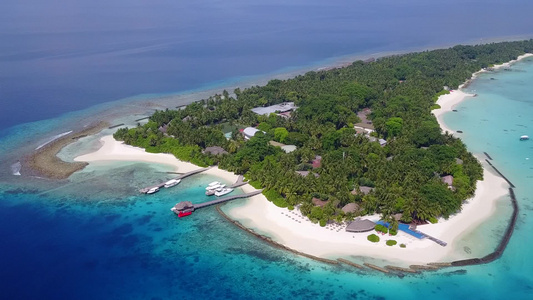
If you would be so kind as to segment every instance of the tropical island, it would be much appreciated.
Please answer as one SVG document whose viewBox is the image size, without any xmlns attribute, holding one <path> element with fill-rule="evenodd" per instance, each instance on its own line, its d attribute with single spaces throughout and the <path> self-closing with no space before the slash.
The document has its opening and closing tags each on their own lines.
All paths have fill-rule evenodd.
<svg viewBox="0 0 533 300">
<path fill-rule="evenodd" d="M 533 50 L 533 40 L 472 46 L 458 46 L 448 49 L 401 55 L 365 61 L 357 61 L 346 67 L 308 73 L 289 80 L 273 80 L 263 87 L 257 86 L 243 90 L 236 89 L 232 95 L 226 92 L 189 105 L 183 109 L 158 111 L 153 114 L 147 124 L 130 129 L 123 128 L 114 133 L 114 138 L 154 153 L 171 153 L 181 160 L 204 166 L 217 164 L 221 168 L 237 174 L 244 174 L 255 188 L 264 188 L 264 195 L 277 206 L 292 209 L 298 205 L 303 214 L 324 227 L 331 220 L 340 221 L 374 213 L 382 214 L 384 220 L 397 227 L 399 222 L 408 223 L 436 222 L 439 217 L 446 218 L 460 209 L 463 201 L 474 194 L 477 181 L 482 179 L 483 172 L 480 164 L 459 139 L 447 133 L 443 134 L 431 110 L 439 107 L 436 103 L 439 96 L 449 93 L 470 78 L 474 72 L 508 61 Z M 288 151 L 285 145 L 293 145 Z"/>
<path fill-rule="evenodd" d="M 217 165 L 204 173 L 224 179 L 226 183 L 237 181 L 237 174 L 244 175 L 249 184 L 242 186 L 243 192 L 254 193 L 261 188 L 264 194 L 254 196 L 237 207 L 217 209 L 224 216 L 237 225 L 283 248 L 318 259 L 366 257 L 380 258 L 405 263 L 423 263 L 472 258 L 468 254 L 451 251 L 454 246 L 442 247 L 480 224 L 494 213 L 497 200 L 509 194 L 508 185 L 501 176 L 491 171 L 486 163 L 475 157 L 442 121 L 442 114 L 469 95 L 458 89 L 468 83 L 478 73 L 511 66 L 507 62 L 531 56 L 533 40 L 472 46 L 457 46 L 449 49 L 429 51 L 354 62 L 349 66 L 308 73 L 286 80 L 272 80 L 264 87 L 256 86 L 244 90 L 236 89 L 231 95 L 228 91 L 174 110 L 156 111 L 144 125 L 139 124 L 134 128 L 120 128 L 113 135 L 101 138 L 102 147 L 95 152 L 77 157 L 75 161 L 84 162 L 121 160 L 169 164 L 178 172 L 195 172 L 203 167 Z M 422 233 L 415 226 L 426 224 Z"/>
</svg>

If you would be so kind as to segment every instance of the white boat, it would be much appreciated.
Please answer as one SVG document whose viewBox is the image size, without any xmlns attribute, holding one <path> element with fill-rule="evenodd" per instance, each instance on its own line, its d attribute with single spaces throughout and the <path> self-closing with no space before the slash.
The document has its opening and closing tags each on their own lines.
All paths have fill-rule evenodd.
<svg viewBox="0 0 533 300">
<path fill-rule="evenodd" d="M 147 194 L 153 194 L 159 191 L 159 187 L 155 187 L 150 189 L 147 191 Z"/>
<path fill-rule="evenodd" d="M 215 192 L 215 196 L 219 197 L 230 193 L 234 190 L 231 188 L 223 188 L 222 190 L 218 191 Z"/>
<path fill-rule="evenodd" d="M 225 186 L 225 184 L 217 184 L 219 185 L 215 185 L 206 187 L 206 191 L 215 190 L 216 190 L 220 188 L 224 188 Z"/>
<path fill-rule="evenodd" d="M 167 181 L 164 185 L 165 188 L 169 188 L 174 186 L 180 183 L 182 181 L 179 179 L 170 179 L 172 180 Z"/>
<path fill-rule="evenodd" d="M 522 135 L 520 138 L 521 141 L 528 140 L 529 140 L 529 136 L 525 135 Z"/>
<path fill-rule="evenodd" d="M 221 183 L 217 181 L 215 181 L 210 183 L 209 182 L 208 187 L 217 186 L 215 185 L 220 185 Z"/>
<path fill-rule="evenodd" d="M 210 196 L 215 195 L 216 192 L 220 192 L 225 188 L 223 187 L 218 187 L 215 189 L 206 190 L 205 195 Z"/>
</svg>

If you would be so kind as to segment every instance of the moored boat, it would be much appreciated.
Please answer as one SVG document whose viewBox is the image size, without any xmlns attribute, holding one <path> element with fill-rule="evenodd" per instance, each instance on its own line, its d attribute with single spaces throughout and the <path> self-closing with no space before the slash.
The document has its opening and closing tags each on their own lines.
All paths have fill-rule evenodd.
<svg viewBox="0 0 533 300">
<path fill-rule="evenodd" d="M 234 190 L 231 188 L 223 188 L 222 190 L 218 191 L 215 192 L 215 196 L 219 197 L 230 193 Z"/>
<path fill-rule="evenodd" d="M 179 179 L 170 179 L 172 180 L 167 181 L 164 185 L 165 188 L 169 188 L 174 186 L 180 183 L 182 181 Z"/>
<path fill-rule="evenodd" d="M 153 194 L 159 191 L 159 187 L 155 187 L 150 189 L 145 193 L 149 194 Z"/>
<path fill-rule="evenodd" d="M 225 186 L 225 184 L 220 184 L 219 182 L 219 184 L 206 187 L 206 191 L 208 191 L 213 190 L 213 191 L 218 189 L 226 187 Z"/>
<path fill-rule="evenodd" d="M 529 140 L 529 136 L 525 135 L 522 135 L 520 138 L 521 141 L 528 140 Z"/>
<path fill-rule="evenodd" d="M 190 211 L 186 211 L 184 212 L 180 212 L 178 213 L 178 217 L 182 218 L 183 217 L 191 215 L 193 213 Z"/>
</svg>

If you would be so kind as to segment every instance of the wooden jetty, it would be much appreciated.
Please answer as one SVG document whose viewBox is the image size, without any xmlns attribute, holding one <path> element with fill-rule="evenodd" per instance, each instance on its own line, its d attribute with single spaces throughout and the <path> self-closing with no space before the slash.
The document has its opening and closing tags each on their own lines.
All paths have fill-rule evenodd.
<svg viewBox="0 0 533 300">
<path fill-rule="evenodd" d="M 181 212 L 192 212 L 198 209 L 227 202 L 232 200 L 251 197 L 260 194 L 263 190 L 259 190 L 249 193 L 243 194 L 225 197 L 210 201 L 202 203 L 197 204 L 193 204 L 188 201 L 181 202 L 175 205 L 171 210 L 177 214 Z"/>
<path fill-rule="evenodd" d="M 447 246 L 447 243 L 441 240 L 424 233 L 415 229 L 410 229 L 413 231 L 422 235 L 426 238 L 427 238 L 432 241 L 433 241 L 438 244 L 444 247 Z"/>
<path fill-rule="evenodd" d="M 234 184 L 229 187 L 232 188 L 236 188 L 244 185 L 248 183 L 245 181 L 244 180 L 243 175 L 239 175 L 237 180 Z"/>
<path fill-rule="evenodd" d="M 206 167 L 208 168 L 203 168 L 185 173 L 175 178 L 172 178 L 176 180 L 185 178 L 189 176 L 197 174 L 205 171 L 213 167 Z M 160 188 L 164 186 L 165 184 L 165 182 L 156 185 L 144 188 L 139 190 L 141 193 L 145 194 L 151 189 L 156 187 Z"/>
</svg>

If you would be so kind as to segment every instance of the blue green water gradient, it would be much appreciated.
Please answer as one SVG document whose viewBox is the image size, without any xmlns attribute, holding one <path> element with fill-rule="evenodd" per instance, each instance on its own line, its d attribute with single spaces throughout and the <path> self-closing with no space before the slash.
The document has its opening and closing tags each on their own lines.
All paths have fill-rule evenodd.
<svg viewBox="0 0 533 300">
<path fill-rule="evenodd" d="M 136 194 L 138 187 L 170 176 L 168 167 L 126 162 L 91 166 L 72 177 L 68 183 L 49 185 L 40 183 L 39 188 L 4 183 L 0 193 L 0 238 L 2 245 L 0 276 L 3 297 L 7 299 L 253 299 L 277 298 L 336 299 L 409 299 L 425 297 L 444 299 L 467 297 L 474 299 L 526 299 L 531 295 L 533 284 L 530 229 L 533 224 L 531 196 L 533 189 L 533 141 L 521 142 L 517 138 L 523 134 L 533 135 L 533 83 L 533 63 L 530 59 L 514 65 L 512 70 L 482 75 L 469 88 L 480 96 L 464 101 L 456 107 L 458 112 L 445 114 L 445 122 L 453 129 L 464 131 L 463 138 L 474 153 L 488 152 L 494 159 L 494 164 L 517 186 L 516 193 L 521 211 L 515 232 L 502 258 L 488 265 L 444 269 L 401 278 L 372 272 L 360 272 L 348 266 L 330 266 L 277 249 L 230 224 L 212 208 L 201 209 L 188 218 L 178 219 L 169 209 L 177 202 L 185 199 L 197 202 L 206 200 L 203 187 L 214 178 L 202 175 L 186 179 L 178 186 L 150 196 Z M 475 236 L 495 242 L 500 236 L 477 232 Z M 502 210 L 510 204 L 501 203 Z"/>
</svg>

